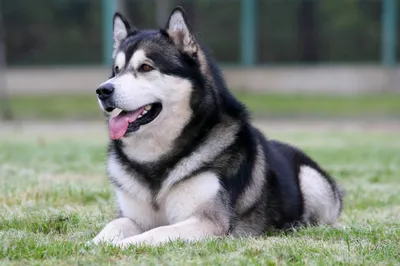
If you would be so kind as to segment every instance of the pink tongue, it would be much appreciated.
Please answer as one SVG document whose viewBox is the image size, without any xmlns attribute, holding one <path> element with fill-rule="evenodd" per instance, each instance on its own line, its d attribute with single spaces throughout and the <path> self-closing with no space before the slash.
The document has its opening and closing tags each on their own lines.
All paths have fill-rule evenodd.
<svg viewBox="0 0 400 266">
<path fill-rule="evenodd" d="M 130 123 L 134 122 L 144 109 L 144 107 L 142 107 L 135 111 L 133 111 L 125 113 L 121 113 L 117 116 L 110 119 L 109 124 L 110 135 L 111 139 L 116 140 L 122 138 L 125 134 L 127 130 L 129 123 Z"/>
</svg>

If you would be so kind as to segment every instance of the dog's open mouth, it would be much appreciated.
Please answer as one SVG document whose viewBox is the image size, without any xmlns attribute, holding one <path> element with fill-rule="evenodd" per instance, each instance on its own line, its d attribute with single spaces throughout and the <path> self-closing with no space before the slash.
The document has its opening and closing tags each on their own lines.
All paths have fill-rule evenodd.
<svg viewBox="0 0 400 266">
<path fill-rule="evenodd" d="M 161 103 L 152 103 L 154 104 L 149 104 L 132 111 L 127 111 L 123 110 L 116 115 L 110 118 L 109 125 L 110 135 L 111 139 L 115 140 L 120 139 L 128 133 L 134 132 L 138 130 L 141 126 L 149 123 L 157 117 L 161 111 L 162 107 Z M 112 111 L 113 108 L 110 109 L 106 111 Z"/>
</svg>

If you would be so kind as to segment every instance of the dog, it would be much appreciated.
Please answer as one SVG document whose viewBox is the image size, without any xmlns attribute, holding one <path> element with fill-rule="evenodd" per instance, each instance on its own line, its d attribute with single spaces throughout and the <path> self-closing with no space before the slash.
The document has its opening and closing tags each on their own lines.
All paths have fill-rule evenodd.
<svg viewBox="0 0 400 266">
<path fill-rule="evenodd" d="M 247 108 L 228 90 L 223 77 L 216 64 L 191 31 L 184 10 L 178 6 L 172 12 L 164 28 L 157 30 L 146 30 L 135 28 L 121 14 L 115 13 L 113 21 L 113 65 L 111 77 L 96 90 L 98 100 L 108 122 L 110 139 L 108 149 L 107 170 L 110 181 L 115 188 L 118 216 L 106 226 L 91 242 L 96 244 L 104 242 L 124 248 L 133 245 L 159 245 L 173 240 L 195 241 L 224 236 L 243 237 L 261 235 L 269 230 L 285 230 L 301 226 L 334 225 L 341 213 L 343 203 L 341 189 L 334 179 L 306 154 L 292 145 L 269 139 L 253 126 Z"/>
</svg>

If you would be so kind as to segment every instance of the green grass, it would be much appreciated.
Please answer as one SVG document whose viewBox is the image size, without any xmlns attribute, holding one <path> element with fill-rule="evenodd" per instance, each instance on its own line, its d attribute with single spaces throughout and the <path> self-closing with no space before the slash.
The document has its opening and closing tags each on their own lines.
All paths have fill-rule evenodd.
<svg viewBox="0 0 400 266">
<path fill-rule="evenodd" d="M 255 116 L 275 117 L 359 117 L 366 118 L 395 117 L 400 115 L 400 94 L 396 95 L 384 95 L 342 96 L 306 95 L 261 94 L 245 92 L 235 92 L 239 99 L 244 102 L 249 109 Z M 101 119 L 102 115 L 99 109 L 95 95 L 72 95 L 66 96 L 27 96 L 13 97 L 11 100 L 11 106 L 16 118 L 24 120 L 29 119 L 47 119 L 51 120 L 66 119 Z"/>
<path fill-rule="evenodd" d="M 268 130 L 269 136 L 297 144 L 323 165 L 337 178 L 347 191 L 344 212 L 340 221 L 344 227 L 339 228 L 319 227 L 306 229 L 288 233 L 271 232 L 262 237 L 243 239 L 225 238 L 190 244 L 175 242 L 155 248 L 143 247 L 132 247 L 126 251 L 110 246 L 87 247 L 83 244 L 92 238 L 114 216 L 113 191 L 105 176 L 104 167 L 106 144 L 106 132 L 85 128 L 86 135 L 79 132 L 72 126 L 65 130 L 39 130 L 29 126 L 21 130 L 9 128 L 0 132 L 0 265 L 7 265 L 153 265 L 316 265 L 399 265 L 400 261 L 400 144 L 398 132 L 378 131 L 364 132 L 360 130 L 341 131 L 340 127 L 335 131 L 292 130 L 288 131 Z"/>
<path fill-rule="evenodd" d="M 49 120 L 68 119 L 78 120 L 94 119 L 98 119 L 102 118 L 102 114 L 99 108 L 96 97 L 95 95 L 41 95 L 39 96 L 18 96 L 11 98 L 10 105 L 13 113 L 16 119 L 28 120 L 33 119 L 45 119 Z"/>
<path fill-rule="evenodd" d="M 265 94 L 257 94 L 245 92 L 236 92 L 237 97 L 246 104 L 251 112 L 257 115 L 261 115 L 281 117 L 289 116 L 294 117 L 299 117 L 303 116 L 308 117 L 360 117 L 364 118 L 371 117 L 400 116 L 400 94 L 396 95 L 386 95 L 382 94 L 376 95 L 363 95 L 343 96 L 321 95 Z"/>
</svg>

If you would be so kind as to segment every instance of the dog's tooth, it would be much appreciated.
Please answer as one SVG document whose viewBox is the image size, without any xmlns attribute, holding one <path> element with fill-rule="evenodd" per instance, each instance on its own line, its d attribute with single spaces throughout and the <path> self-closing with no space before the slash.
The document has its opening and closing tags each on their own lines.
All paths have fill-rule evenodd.
<svg viewBox="0 0 400 266">
<path fill-rule="evenodd" d="M 139 115 L 138 118 L 141 118 L 142 116 L 143 115 Z"/>
<path fill-rule="evenodd" d="M 149 111 L 152 107 L 151 105 L 146 105 L 144 109 L 145 111 Z"/>
<path fill-rule="evenodd" d="M 122 111 L 122 109 L 116 108 L 111 112 L 111 117 L 113 118 L 119 115 Z"/>
<path fill-rule="evenodd" d="M 142 115 L 146 114 L 148 112 L 145 110 L 143 110 Z"/>
</svg>

